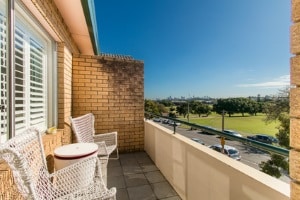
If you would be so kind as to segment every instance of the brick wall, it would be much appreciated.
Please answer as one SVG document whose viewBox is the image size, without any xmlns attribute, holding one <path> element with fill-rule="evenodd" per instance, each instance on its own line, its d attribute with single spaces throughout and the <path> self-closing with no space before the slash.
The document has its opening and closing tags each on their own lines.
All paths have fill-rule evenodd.
<svg viewBox="0 0 300 200">
<path fill-rule="evenodd" d="M 57 48 L 58 56 L 58 111 L 58 128 L 60 129 L 64 129 L 64 134 L 62 138 L 62 144 L 67 144 L 72 142 L 72 137 L 69 117 L 71 116 L 72 93 L 72 55 L 70 51 L 65 47 L 64 43 L 59 43 Z"/>
<path fill-rule="evenodd" d="M 71 142 L 72 140 L 69 118 L 71 115 L 71 92 L 72 70 L 72 53 L 78 53 L 79 51 L 75 43 L 56 6 L 55 5 L 53 0 L 43 1 L 45 0 L 25 0 L 25 4 L 30 11 L 36 10 L 43 16 L 51 28 L 51 31 L 55 33 L 58 37 L 57 56 L 57 62 L 58 80 L 52 80 L 54 81 L 58 81 L 58 127 L 59 129 L 56 134 L 50 135 L 44 135 L 43 139 L 49 172 L 52 172 L 54 168 L 53 155 L 53 150 L 57 147 Z M 22 199 L 19 194 L 15 185 L 14 184 L 11 172 L 5 162 L 0 161 L 0 199 Z"/>
<path fill-rule="evenodd" d="M 73 105 L 72 112 L 74 117 L 76 117 L 91 112 L 95 115 L 95 125 L 96 133 L 102 133 L 114 131 L 118 131 L 118 145 L 121 152 L 139 151 L 144 149 L 144 75 L 143 62 L 134 60 L 100 56 L 92 56 L 74 55 L 73 60 L 73 84 L 72 97 Z"/>
<path fill-rule="evenodd" d="M 292 87 L 290 91 L 290 144 L 291 148 L 290 155 L 290 175 L 292 179 L 291 184 L 291 193 L 290 198 L 293 200 L 299 199 L 300 193 L 300 0 L 292 0 L 292 20 L 293 24 L 291 25 L 290 34 L 291 42 L 290 46 L 293 56 L 290 61 L 291 83 Z"/>
</svg>

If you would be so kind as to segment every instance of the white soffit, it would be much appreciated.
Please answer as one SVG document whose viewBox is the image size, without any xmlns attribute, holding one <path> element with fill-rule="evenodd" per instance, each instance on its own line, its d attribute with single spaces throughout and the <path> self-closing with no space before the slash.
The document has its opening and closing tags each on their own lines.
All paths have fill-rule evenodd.
<svg viewBox="0 0 300 200">
<path fill-rule="evenodd" d="M 84 14 L 81 2 L 81 0 L 54 0 L 54 1 L 62 16 L 72 36 L 78 47 L 81 54 L 90 55 L 94 55 L 93 47 L 89 33 L 88 28 Z"/>
</svg>

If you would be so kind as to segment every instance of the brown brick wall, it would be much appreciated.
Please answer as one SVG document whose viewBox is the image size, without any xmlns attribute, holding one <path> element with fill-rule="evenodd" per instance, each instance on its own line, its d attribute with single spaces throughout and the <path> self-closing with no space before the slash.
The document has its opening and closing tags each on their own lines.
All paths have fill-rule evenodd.
<svg viewBox="0 0 300 200">
<path fill-rule="evenodd" d="M 15 199 L 17 200 L 22 198 L 19 194 L 18 190 L 16 186 L 14 183 L 11 171 L 9 170 L 7 165 L 5 162 L 1 161 L 0 162 L 0 199 L 6 200 Z"/>
<path fill-rule="evenodd" d="M 62 140 L 62 144 L 67 144 L 72 142 L 72 139 L 70 123 L 69 117 L 71 116 L 72 93 L 72 55 L 70 51 L 65 47 L 64 43 L 60 43 L 57 48 L 58 56 L 58 128 L 60 129 L 64 129 L 64 134 Z"/>
<path fill-rule="evenodd" d="M 300 156 L 299 151 L 300 153 L 300 44 L 300 0 L 292 0 L 292 20 L 293 24 L 291 26 L 290 33 L 290 37 L 291 43 L 290 45 L 291 53 L 294 54 L 290 61 L 291 84 L 293 87 L 290 91 L 290 143 L 291 148 L 290 155 L 290 175 L 292 179 L 291 184 L 291 193 L 290 198 L 293 200 L 299 199 L 300 189 L 300 159 L 299 161 Z"/>
<path fill-rule="evenodd" d="M 72 112 L 74 117 L 76 117 L 91 112 L 95 115 L 95 125 L 96 133 L 102 133 L 114 131 L 118 131 L 118 145 L 121 152 L 139 151 L 144 149 L 144 73 L 143 62 L 138 61 L 98 56 L 89 56 L 77 55 L 73 57 L 73 88 L 72 95 L 73 105 Z"/>
</svg>

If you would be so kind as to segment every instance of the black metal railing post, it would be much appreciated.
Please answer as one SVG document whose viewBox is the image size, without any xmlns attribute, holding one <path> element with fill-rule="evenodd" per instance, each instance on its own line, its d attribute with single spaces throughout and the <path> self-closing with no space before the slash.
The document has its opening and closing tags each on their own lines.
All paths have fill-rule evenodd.
<svg viewBox="0 0 300 200">
<path fill-rule="evenodd" d="M 173 128 L 174 130 L 173 134 L 175 134 L 176 130 L 176 124 L 174 120 L 173 124 Z"/>
</svg>

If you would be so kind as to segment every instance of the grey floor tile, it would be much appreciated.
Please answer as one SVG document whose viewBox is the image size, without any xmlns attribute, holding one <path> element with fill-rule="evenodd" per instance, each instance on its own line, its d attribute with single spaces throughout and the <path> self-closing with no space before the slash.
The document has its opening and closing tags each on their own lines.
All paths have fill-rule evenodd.
<svg viewBox="0 0 300 200">
<path fill-rule="evenodd" d="M 131 157 L 127 156 L 126 157 L 120 158 L 120 162 L 122 166 L 131 165 L 138 165 L 138 163 L 134 156 Z"/>
<path fill-rule="evenodd" d="M 125 154 L 120 154 L 120 158 L 119 159 L 121 162 L 122 164 L 122 161 L 135 160 L 136 160 L 135 155 L 134 153 L 127 153 Z"/>
<path fill-rule="evenodd" d="M 174 200 L 180 200 L 180 197 L 178 195 L 166 180 L 159 170 L 155 165 L 146 152 L 136 152 L 134 153 L 120 154 L 120 160 L 109 160 L 107 174 L 108 172 L 108 188 L 115 187 L 117 188 L 117 200 L 153 200 L 157 199 Z"/>
<path fill-rule="evenodd" d="M 156 183 L 166 181 L 166 180 L 163 175 L 162 175 L 160 171 L 154 171 L 152 172 L 146 172 L 145 175 L 149 182 L 152 183 Z"/>
<path fill-rule="evenodd" d="M 144 152 L 138 152 L 140 153 L 136 153 L 135 156 L 138 163 L 153 163 L 153 162 L 149 156 Z"/>
<path fill-rule="evenodd" d="M 117 193 L 116 197 L 118 197 L 115 199 L 120 200 L 130 200 L 128 196 L 128 194 L 127 189 L 123 188 L 124 189 L 117 189 Z"/>
<path fill-rule="evenodd" d="M 139 173 L 142 173 L 143 172 L 139 165 L 122 165 L 122 167 L 124 175 Z"/>
<path fill-rule="evenodd" d="M 115 176 L 119 176 L 123 175 L 123 170 L 121 166 L 116 166 L 118 167 L 109 167 L 107 170 L 107 175 L 108 177 Z"/>
<path fill-rule="evenodd" d="M 132 187 L 137 186 L 144 185 L 148 184 L 148 182 L 144 174 L 129 174 L 124 176 L 126 185 L 128 187 Z"/>
<path fill-rule="evenodd" d="M 169 197 L 177 196 L 177 194 L 171 186 L 166 180 L 165 182 L 155 183 L 151 185 L 155 194 L 158 199 L 161 199 Z"/>
<path fill-rule="evenodd" d="M 113 167 L 117 167 L 122 166 L 120 164 L 120 160 L 114 160 L 110 159 L 109 161 L 108 159 L 108 168 Z"/>
<path fill-rule="evenodd" d="M 107 186 L 108 188 L 115 187 L 118 189 L 122 188 L 126 188 L 124 177 L 123 175 L 121 176 L 112 176 L 108 178 L 107 182 Z"/>
<path fill-rule="evenodd" d="M 152 163 L 151 163 L 141 163 L 140 166 L 143 172 L 147 172 L 160 170 L 156 167 L 156 165 Z"/>
<path fill-rule="evenodd" d="M 127 188 L 128 193 L 130 200 L 156 200 L 155 194 L 153 192 L 150 186 L 151 185 L 142 185 L 144 186 L 140 186 Z"/>
</svg>

